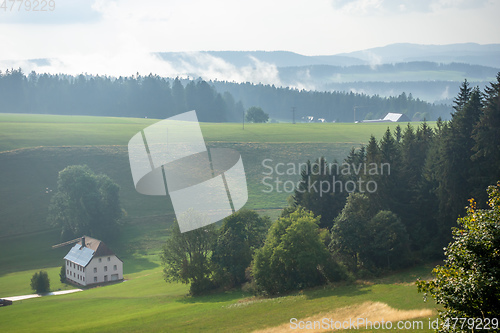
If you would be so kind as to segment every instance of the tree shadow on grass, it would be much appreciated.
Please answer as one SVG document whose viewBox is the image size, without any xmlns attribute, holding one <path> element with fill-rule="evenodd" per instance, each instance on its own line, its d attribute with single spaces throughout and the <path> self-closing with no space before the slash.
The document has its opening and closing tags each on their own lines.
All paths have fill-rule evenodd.
<svg viewBox="0 0 500 333">
<path fill-rule="evenodd" d="M 159 267 L 159 264 L 151 261 L 145 258 L 125 258 L 121 260 L 123 260 L 123 264 L 124 274 L 131 274 L 147 270 L 153 269 Z"/>
<path fill-rule="evenodd" d="M 235 290 L 233 291 L 227 291 L 223 292 L 219 291 L 219 292 L 215 291 L 203 295 L 193 296 L 188 295 L 176 301 L 178 302 L 187 304 L 200 303 L 212 303 L 227 302 L 232 301 L 243 298 L 251 297 L 252 294 L 244 292 L 240 290 Z"/>
<path fill-rule="evenodd" d="M 309 289 L 293 291 L 277 295 L 265 296 L 254 295 L 250 293 L 239 290 L 225 291 L 226 292 L 217 291 L 197 296 L 187 296 L 177 301 L 183 303 L 213 303 L 234 301 L 240 299 L 252 299 L 256 301 L 271 301 L 278 298 L 287 297 L 305 296 L 306 299 L 311 300 L 334 296 L 343 296 L 352 297 L 370 293 L 370 286 L 359 284 L 341 284 L 337 286 L 326 285 Z"/>
<path fill-rule="evenodd" d="M 343 283 L 339 283 L 341 284 L 320 286 L 299 292 L 299 294 L 305 294 L 306 298 L 310 300 L 317 299 L 334 296 L 350 296 L 348 297 L 359 296 L 370 292 L 370 286 L 365 284 Z"/>
</svg>

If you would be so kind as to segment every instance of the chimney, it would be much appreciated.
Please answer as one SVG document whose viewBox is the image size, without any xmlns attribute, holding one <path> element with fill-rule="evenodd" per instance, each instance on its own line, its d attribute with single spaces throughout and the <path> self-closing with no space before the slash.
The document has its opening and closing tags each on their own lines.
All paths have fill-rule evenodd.
<svg viewBox="0 0 500 333">
<path fill-rule="evenodd" d="M 85 242 L 85 236 L 82 236 L 81 239 L 82 247 L 86 247 Z"/>
</svg>

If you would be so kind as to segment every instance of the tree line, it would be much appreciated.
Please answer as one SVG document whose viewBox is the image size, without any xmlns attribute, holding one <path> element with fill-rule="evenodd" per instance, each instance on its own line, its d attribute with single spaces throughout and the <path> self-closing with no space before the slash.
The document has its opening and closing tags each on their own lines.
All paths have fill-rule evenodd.
<svg viewBox="0 0 500 333">
<path fill-rule="evenodd" d="M 353 110 L 356 106 L 356 120 L 373 119 L 381 118 L 388 112 L 405 113 L 410 119 L 421 120 L 434 120 L 441 116 L 447 117 L 449 110 L 449 106 L 431 104 L 403 93 L 398 96 L 386 98 L 350 92 L 320 92 L 276 87 L 272 85 L 211 81 L 174 78 L 165 78 L 151 74 L 144 76 L 138 74 L 130 77 L 113 77 L 82 74 L 75 76 L 60 74 L 39 74 L 35 72 L 25 75 L 21 69 L 0 71 L 0 112 L 129 117 L 145 117 L 162 119 L 191 110 L 196 110 L 200 121 L 209 122 L 238 122 L 242 120 L 245 107 L 258 106 L 265 110 L 273 120 L 291 121 L 291 107 L 297 107 L 297 118 L 311 116 L 329 121 L 350 122 L 354 120 Z"/>
<path fill-rule="evenodd" d="M 442 249 L 451 241 L 461 241 L 468 228 L 480 234 L 470 223 L 488 216 L 493 222 L 487 225 L 493 234 L 498 234 L 498 190 L 489 189 L 489 202 L 484 190 L 500 178 L 500 72 L 495 81 L 483 91 L 471 87 L 465 80 L 454 102 L 454 112 L 450 121 L 438 121 L 434 129 L 424 122 L 416 128 L 409 124 L 402 129 L 399 125 L 393 132 L 389 128 L 379 141 L 372 135 L 367 146 L 351 150 L 344 162 L 338 170 L 332 169 L 323 157 L 308 163 L 303 170 L 299 184 L 279 219 L 272 223 L 250 211 L 241 211 L 225 219 L 219 229 L 211 226 L 182 234 L 175 228 L 165 246 L 162 255 L 166 280 L 191 283 L 191 293 L 196 294 L 215 288 L 229 288 L 240 286 L 256 293 L 278 294 L 335 281 L 377 275 L 383 272 L 443 257 Z M 325 192 L 310 190 L 310 182 L 331 181 L 333 176 L 342 182 L 365 183 L 377 183 L 375 191 L 341 191 L 333 185 Z M 471 245 L 474 251 L 493 256 L 498 252 L 498 238 L 468 237 L 486 247 L 485 252 L 470 242 L 462 246 L 450 245 L 449 249 Z M 362 165 L 390 165 L 390 173 L 372 172 L 343 172 L 343 167 Z M 466 209 L 467 201 L 473 197 L 477 199 L 478 207 Z M 461 228 L 455 229 L 457 218 L 469 216 L 459 220 Z M 186 251 L 186 246 L 195 250 Z"/>
<path fill-rule="evenodd" d="M 19 113 L 30 113 L 130 117 L 145 117 L 162 119 L 191 110 L 196 110 L 200 121 L 209 122 L 223 122 L 232 120 L 237 113 L 240 121 L 243 110 L 243 105 L 233 99 L 229 93 L 220 94 L 204 80 L 192 80 L 183 85 L 179 78 L 171 79 L 162 78 L 157 75 L 122 77 L 95 76 L 82 74 L 75 76 L 60 74 L 39 74 L 32 72 L 26 76 L 20 69 L 0 72 L 0 112 Z"/>
<path fill-rule="evenodd" d="M 211 82 L 218 91 L 227 91 L 237 100 L 241 101 L 245 105 L 256 105 L 261 107 L 269 113 L 271 118 L 279 121 L 292 122 L 292 116 L 291 108 L 295 107 L 297 120 L 310 116 L 316 119 L 322 118 L 329 122 L 349 122 L 373 119 L 382 119 L 388 112 L 403 113 L 411 119 L 416 121 L 427 120 L 436 120 L 440 117 L 448 119 L 451 108 L 447 105 L 429 103 L 404 92 L 397 96 L 383 97 L 376 95 L 371 96 L 361 93 L 338 91 L 311 91 L 261 84 L 214 81 Z M 354 107 L 356 107 L 356 115 L 354 119 Z"/>
</svg>

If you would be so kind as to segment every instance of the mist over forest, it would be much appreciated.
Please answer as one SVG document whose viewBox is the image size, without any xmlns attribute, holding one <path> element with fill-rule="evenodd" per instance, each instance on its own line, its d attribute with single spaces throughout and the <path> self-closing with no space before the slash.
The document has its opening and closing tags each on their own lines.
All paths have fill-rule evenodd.
<svg viewBox="0 0 500 333">
<path fill-rule="evenodd" d="M 431 104 L 404 92 L 394 97 L 370 96 L 366 94 L 349 92 L 321 92 L 277 87 L 273 85 L 219 81 L 206 81 L 199 79 L 164 78 L 157 75 L 122 77 L 83 75 L 74 76 L 31 73 L 27 76 L 19 69 L 0 73 L 0 112 L 21 113 L 131 117 L 165 118 L 190 110 L 196 110 L 200 121 L 209 122 L 240 122 L 245 110 L 253 106 L 262 107 L 270 116 L 272 121 L 292 122 L 291 107 L 295 108 L 298 121 L 311 117 L 329 122 L 350 122 L 368 119 L 379 119 L 389 112 L 405 113 L 412 120 L 435 120 L 440 117 L 446 119 L 452 108 L 443 104 Z"/>
</svg>

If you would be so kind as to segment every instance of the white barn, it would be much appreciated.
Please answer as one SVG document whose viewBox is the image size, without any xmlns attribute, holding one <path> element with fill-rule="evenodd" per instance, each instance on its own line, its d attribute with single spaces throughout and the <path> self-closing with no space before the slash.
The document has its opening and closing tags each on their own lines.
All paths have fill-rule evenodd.
<svg viewBox="0 0 500 333">
<path fill-rule="evenodd" d="M 73 246 L 64 258 L 66 270 L 66 280 L 71 283 L 84 286 L 112 281 L 116 281 L 123 280 L 123 261 L 101 241 L 84 235 L 79 242 Z"/>
</svg>

